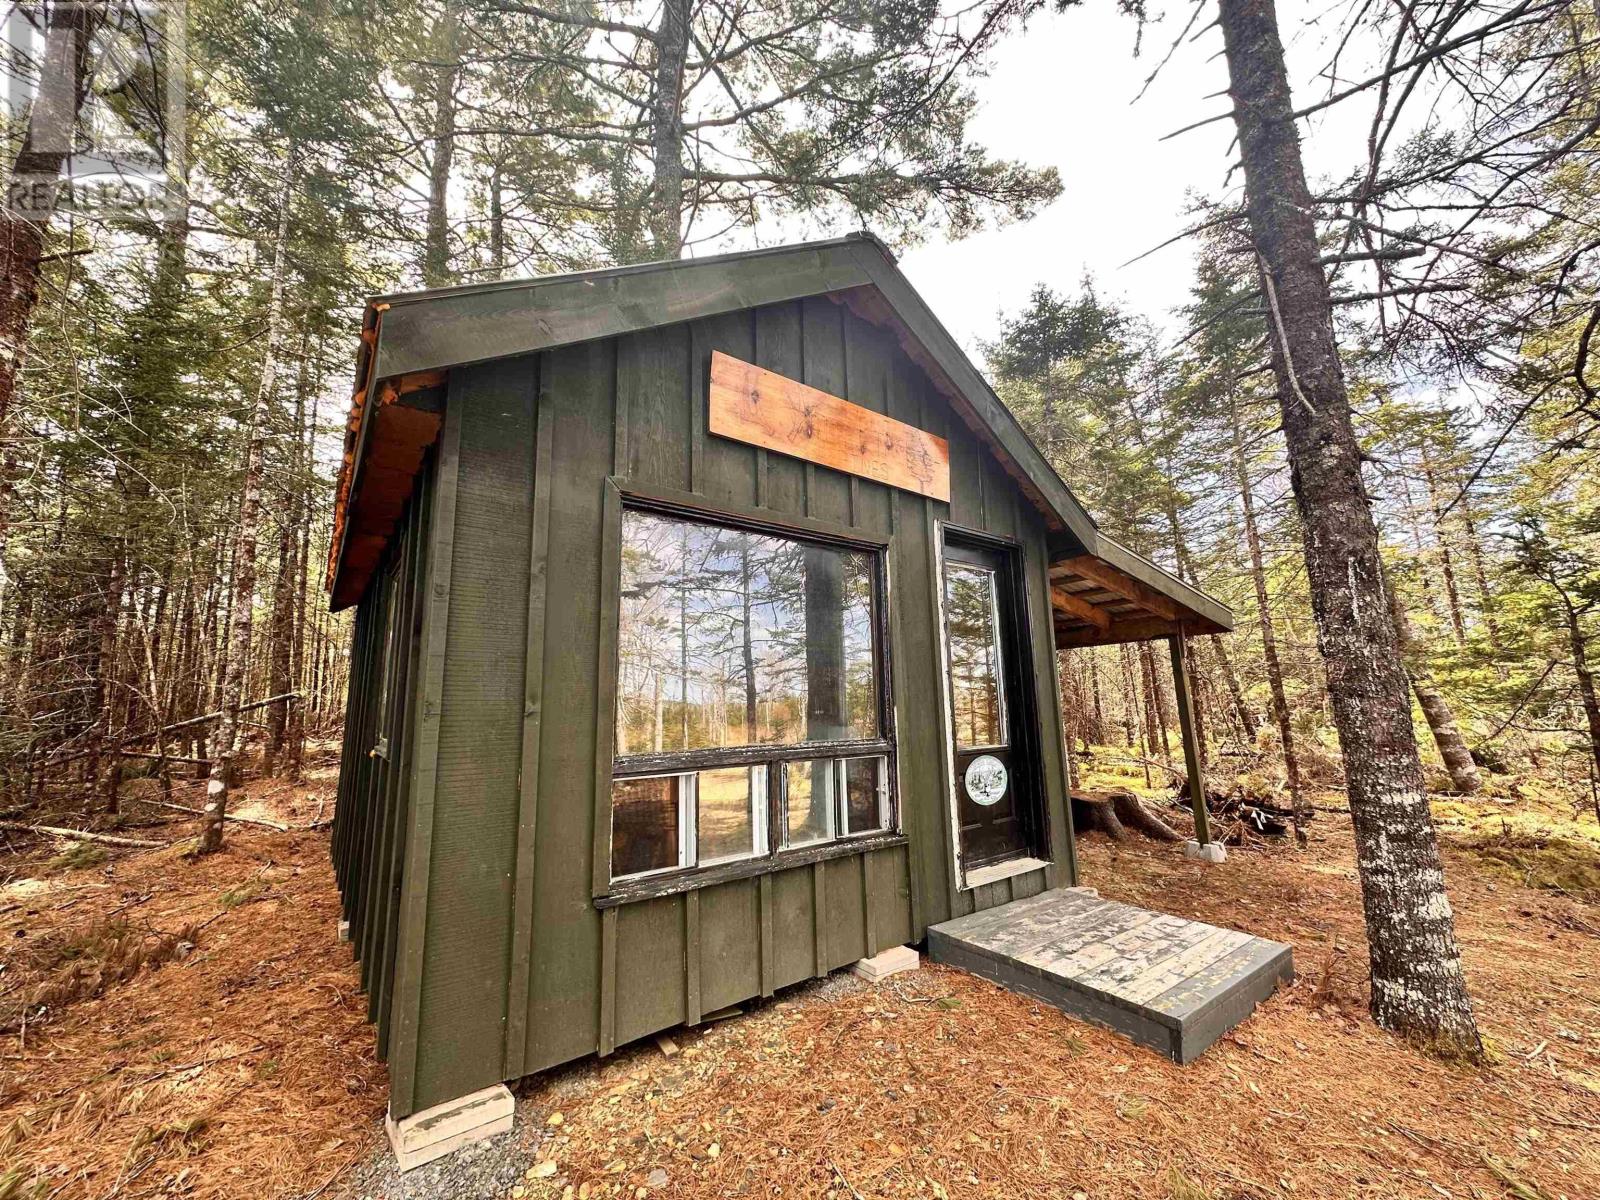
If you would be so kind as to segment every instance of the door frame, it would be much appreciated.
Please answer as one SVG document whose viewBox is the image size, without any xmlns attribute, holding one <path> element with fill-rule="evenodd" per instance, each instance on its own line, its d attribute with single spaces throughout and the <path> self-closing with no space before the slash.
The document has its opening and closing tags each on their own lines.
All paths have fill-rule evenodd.
<svg viewBox="0 0 1600 1200">
<path fill-rule="evenodd" d="M 1032 633 L 1027 586 L 1026 546 L 1019 540 L 936 518 L 932 523 L 934 559 L 933 587 L 940 688 L 940 728 L 952 887 L 966 893 L 986 883 L 1049 866 L 1049 818 L 1045 797 L 1043 751 L 1038 684 L 1032 665 Z M 1016 857 L 970 869 L 963 863 L 954 731 L 953 697 L 949 672 L 949 645 L 945 603 L 945 548 L 947 538 L 1000 554 L 1006 564 L 1010 611 L 1003 614 L 1015 642 L 1007 669 L 1012 671 L 1016 684 L 1009 708 L 1010 733 L 1015 756 L 1028 764 L 1025 791 L 1017 797 L 1026 837 L 1025 851 Z"/>
</svg>

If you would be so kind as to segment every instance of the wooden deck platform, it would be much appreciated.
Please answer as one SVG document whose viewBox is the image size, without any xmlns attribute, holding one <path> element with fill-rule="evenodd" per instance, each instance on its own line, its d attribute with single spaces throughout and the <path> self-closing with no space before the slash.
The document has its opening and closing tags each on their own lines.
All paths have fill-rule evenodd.
<svg viewBox="0 0 1600 1200">
<path fill-rule="evenodd" d="M 1188 1063 L 1252 1012 L 1283 981 L 1293 977 L 1291 947 L 1244 933 L 1101 899 L 1088 892 L 1063 888 L 929 927 L 927 944 L 930 958 L 971 972 L 1088 1021 L 1117 1031 L 1182 1063 Z"/>
</svg>

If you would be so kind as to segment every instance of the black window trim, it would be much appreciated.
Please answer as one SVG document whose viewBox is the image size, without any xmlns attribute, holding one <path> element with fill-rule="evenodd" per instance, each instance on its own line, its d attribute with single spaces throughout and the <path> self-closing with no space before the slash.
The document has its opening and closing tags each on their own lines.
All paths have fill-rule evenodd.
<svg viewBox="0 0 1600 1200">
<path fill-rule="evenodd" d="M 873 625 L 876 660 L 878 738 L 773 745 L 759 744 L 688 751 L 612 756 L 604 776 L 605 825 L 595 833 L 605 838 L 608 885 L 598 890 L 593 902 L 600 909 L 633 900 L 680 893 L 731 879 L 749 877 L 908 842 L 903 833 L 897 759 L 890 612 L 889 541 L 850 527 L 758 509 L 715 505 L 694 494 L 637 486 L 615 476 L 607 481 L 617 499 L 618 529 L 623 512 L 634 510 L 840 549 L 868 552 L 873 558 Z M 609 875 L 611 851 L 611 785 L 619 779 L 767 764 L 767 853 L 705 866 L 676 867 L 619 877 Z M 885 828 L 857 833 L 837 832 L 833 838 L 792 848 L 783 847 L 783 771 L 773 767 L 803 759 L 846 759 L 876 756 L 886 759 L 888 823 Z M 615 723 L 616 680 L 620 675 L 620 647 L 612 663 L 612 710 L 606 718 Z M 614 554 L 604 569 L 619 577 L 620 556 Z M 620 623 L 620 608 L 609 617 Z"/>
</svg>

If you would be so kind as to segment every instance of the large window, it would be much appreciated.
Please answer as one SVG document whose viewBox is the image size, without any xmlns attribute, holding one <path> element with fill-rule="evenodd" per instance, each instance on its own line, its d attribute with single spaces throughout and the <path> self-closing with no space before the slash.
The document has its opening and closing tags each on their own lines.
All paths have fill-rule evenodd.
<svg viewBox="0 0 1600 1200">
<path fill-rule="evenodd" d="M 612 876 L 619 878 L 717 865 L 893 828 L 890 745 L 883 708 L 884 670 L 880 644 L 881 556 L 872 550 L 720 525 L 648 509 L 625 508 L 622 516 L 618 677 L 612 810 Z"/>
</svg>

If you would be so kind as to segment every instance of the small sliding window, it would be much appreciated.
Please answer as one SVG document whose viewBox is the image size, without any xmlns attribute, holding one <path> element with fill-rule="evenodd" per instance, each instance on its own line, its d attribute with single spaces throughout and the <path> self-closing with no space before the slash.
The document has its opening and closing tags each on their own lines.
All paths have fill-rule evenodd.
<svg viewBox="0 0 1600 1200">
<path fill-rule="evenodd" d="M 894 753 L 887 710 L 887 667 L 883 655 L 882 551 L 630 506 L 622 518 L 616 726 L 611 815 L 611 876 L 619 881 L 767 857 L 896 828 L 893 794 Z"/>
</svg>

